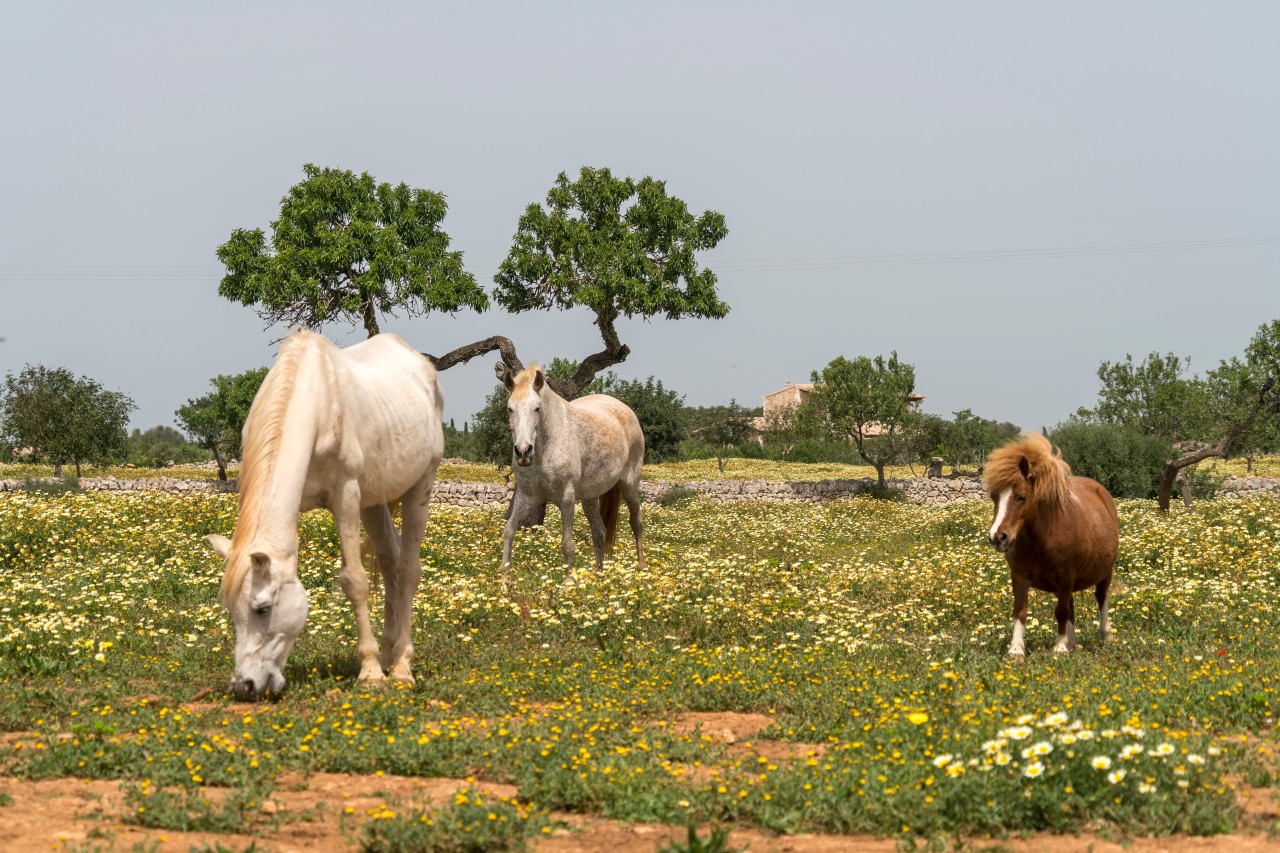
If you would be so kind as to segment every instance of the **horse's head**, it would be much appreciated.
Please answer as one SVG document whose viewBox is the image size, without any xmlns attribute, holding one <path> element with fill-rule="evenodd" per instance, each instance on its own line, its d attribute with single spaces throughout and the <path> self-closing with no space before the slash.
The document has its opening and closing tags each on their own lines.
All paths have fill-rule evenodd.
<svg viewBox="0 0 1280 853">
<path fill-rule="evenodd" d="M 278 698 L 285 686 L 284 665 L 304 625 L 308 611 L 307 595 L 297 576 L 296 556 L 273 555 L 267 551 L 238 547 L 230 540 L 215 534 L 207 537 L 214 549 L 227 562 L 223 585 L 223 599 L 236 627 L 235 667 L 230 689 L 241 699 Z"/>
<path fill-rule="evenodd" d="M 1048 440 L 1037 434 L 1032 434 L 992 451 L 985 468 L 984 483 L 994 504 L 994 519 L 987 539 L 996 550 L 1006 554 L 1014 549 L 1020 532 L 1046 507 L 1061 506 L 1069 495 L 1071 470 Z"/>
<path fill-rule="evenodd" d="M 1030 469 L 1028 462 L 1024 456 L 1020 463 L 1020 469 L 1023 475 L 1020 481 L 1007 484 L 997 492 L 993 491 L 990 495 L 995 505 L 993 522 L 989 531 L 989 542 L 998 552 L 1007 553 L 1012 550 L 1026 518 L 1028 502 L 1034 483 L 1034 474 Z"/>
<path fill-rule="evenodd" d="M 516 466 L 527 467 L 532 465 L 537 447 L 542 405 L 541 393 L 546 384 L 544 372 L 540 366 L 533 365 L 516 374 L 501 361 L 495 367 L 495 373 L 510 393 L 508 404 L 509 423 L 513 441 L 513 461 Z"/>
</svg>

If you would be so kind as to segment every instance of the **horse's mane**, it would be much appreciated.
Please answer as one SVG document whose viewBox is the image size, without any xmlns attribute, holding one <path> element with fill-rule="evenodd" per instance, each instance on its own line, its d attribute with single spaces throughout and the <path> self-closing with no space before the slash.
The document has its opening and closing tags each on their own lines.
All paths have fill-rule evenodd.
<svg viewBox="0 0 1280 853">
<path fill-rule="evenodd" d="M 276 362 L 268 372 L 250 410 L 244 429 L 238 490 L 239 496 L 239 510 L 235 538 L 243 543 L 252 542 L 260 522 L 261 507 L 267 487 L 272 479 L 283 429 L 284 418 L 291 398 L 299 363 L 298 353 L 303 336 L 296 332 L 284 341 Z M 239 593 L 250 564 L 248 560 L 228 560 L 221 588 L 222 598 L 228 605 Z"/>
<path fill-rule="evenodd" d="M 513 380 L 513 387 L 510 395 L 514 398 L 517 394 L 532 393 L 537 393 L 532 390 L 531 386 L 536 374 L 543 369 L 542 365 L 534 362 L 517 374 Z"/>
<path fill-rule="evenodd" d="M 1031 496 L 1033 500 L 1064 505 L 1070 494 L 1071 467 L 1061 458 L 1061 453 L 1043 435 L 1032 433 L 997 449 L 989 455 L 984 471 L 984 486 L 992 498 L 1007 489 L 1019 486 L 1026 478 L 1032 481 Z M 1025 476 L 1022 470 L 1024 459 L 1030 476 Z"/>
</svg>

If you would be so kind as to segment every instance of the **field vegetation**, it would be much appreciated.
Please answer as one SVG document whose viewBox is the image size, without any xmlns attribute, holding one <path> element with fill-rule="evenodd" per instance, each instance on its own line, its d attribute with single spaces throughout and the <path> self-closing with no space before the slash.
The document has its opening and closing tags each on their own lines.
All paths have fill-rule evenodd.
<svg viewBox="0 0 1280 853">
<path fill-rule="evenodd" d="M 555 831 L 555 814 L 576 813 L 679 826 L 735 823 L 775 832 L 870 833 L 914 840 L 1100 830 L 1121 835 L 1278 830 L 1242 813 L 1242 796 L 1272 784 L 1273 723 L 1280 707 L 1279 506 L 1274 499 L 1203 501 L 1193 513 L 1160 514 L 1150 501 L 1121 501 L 1121 553 L 1113 595 L 1114 644 L 1099 644 L 1092 596 L 1077 598 L 1083 646 L 1071 656 L 1053 656 L 1052 601 L 1033 595 L 1024 667 L 1006 663 L 1010 600 L 1005 562 L 983 542 L 990 509 L 980 500 L 926 508 L 862 497 L 813 506 L 763 502 L 717 505 L 698 499 L 645 508 L 650 568 L 639 572 L 625 543 L 603 571 L 560 568 L 558 521 L 520 533 L 515 553 L 516 587 L 505 593 L 498 572 L 502 509 L 435 508 L 428 531 L 415 628 L 416 686 L 370 690 L 356 683 L 353 618 L 337 583 L 338 540 L 327 512 L 302 517 L 300 565 L 312 606 L 306 631 L 289 661 L 287 694 L 279 703 L 235 704 L 226 694 L 236 636 L 217 596 L 222 567 L 202 536 L 235 527 L 234 495 L 0 493 L 0 773 L 12 779 L 107 778 L 125 782 L 126 814 L 103 822 L 100 838 L 126 826 L 247 836 L 306 816 L 269 808 L 280 781 L 324 773 L 469 779 L 448 804 L 431 808 L 390 795 L 375 807 L 344 815 L 354 845 L 369 849 L 504 849 Z M 752 714 L 766 720 L 761 732 L 735 743 L 688 721 L 707 711 Z M 513 785 L 515 796 L 487 796 L 481 785 Z M 587 529 L 578 518 L 579 554 L 589 553 Z"/>
</svg>

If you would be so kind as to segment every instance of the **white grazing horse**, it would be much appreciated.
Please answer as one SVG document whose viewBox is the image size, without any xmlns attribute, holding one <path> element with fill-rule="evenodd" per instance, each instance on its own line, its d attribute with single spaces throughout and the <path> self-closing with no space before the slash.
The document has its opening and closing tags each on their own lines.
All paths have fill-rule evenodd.
<svg viewBox="0 0 1280 853">
<path fill-rule="evenodd" d="M 306 593 L 297 576 L 299 512 L 324 506 L 332 512 L 340 539 L 343 565 L 339 581 L 355 612 L 361 681 L 383 681 L 385 668 L 393 679 L 412 682 L 411 605 L 421 577 L 420 551 L 434 478 L 443 455 L 442 398 L 433 365 L 394 334 L 383 334 L 342 350 L 317 333 L 296 332 L 287 339 L 254 400 L 243 430 L 238 522 L 231 540 L 217 534 L 207 537 L 226 564 L 220 593 L 236 627 L 235 669 L 230 689 L 243 700 L 278 696 L 285 686 L 283 667 L 309 612 Z M 376 559 L 385 584 L 385 617 L 380 658 L 371 627 L 368 605 L 369 580 L 361 561 L 359 528 L 362 520 L 376 546 Z M 402 501 L 401 532 L 397 535 L 386 504 Z"/>
<path fill-rule="evenodd" d="M 513 467 L 516 483 L 513 505 L 503 533 L 502 569 L 505 577 L 510 577 L 512 544 L 521 519 L 534 507 L 549 502 L 558 505 L 562 520 L 562 548 L 566 569 L 572 566 L 574 551 L 572 528 L 575 501 L 580 501 L 590 525 L 596 568 L 602 568 L 604 554 L 614 548 L 620 499 L 627 502 L 631 529 L 636 543 L 638 565 L 643 568 L 640 480 L 644 454 L 644 437 L 636 415 L 627 405 L 608 395 L 589 395 L 570 402 L 563 399 L 547 385 L 542 367 L 534 365 L 516 374 L 499 361 L 494 372 L 510 392 L 508 411 L 513 440 Z"/>
</svg>

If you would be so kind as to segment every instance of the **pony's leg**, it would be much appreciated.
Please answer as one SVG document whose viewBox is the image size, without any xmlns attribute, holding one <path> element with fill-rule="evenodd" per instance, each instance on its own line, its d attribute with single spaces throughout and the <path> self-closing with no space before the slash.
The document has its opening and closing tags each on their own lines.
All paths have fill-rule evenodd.
<svg viewBox="0 0 1280 853">
<path fill-rule="evenodd" d="M 589 523 L 591 534 L 596 567 L 598 571 L 603 569 L 603 562 L 605 547 L 605 524 L 601 514 L 599 497 L 581 501 L 584 513 Z"/>
<path fill-rule="evenodd" d="M 1055 611 L 1058 635 L 1052 650 L 1056 653 L 1065 653 L 1071 651 L 1074 647 L 1074 616 L 1073 597 L 1070 591 L 1058 593 L 1058 602 Z"/>
<path fill-rule="evenodd" d="M 357 626 L 357 653 L 360 664 L 359 680 L 378 683 L 385 679 L 378 658 L 378 646 L 371 627 L 368 605 L 369 580 L 361 559 L 359 488 L 354 481 L 340 488 L 331 499 L 331 508 L 339 534 L 343 563 L 339 578 L 341 587 L 352 605 Z"/>
<path fill-rule="evenodd" d="M 1012 586 L 1014 598 L 1012 639 L 1008 653 L 1010 659 L 1020 663 L 1025 660 L 1024 634 L 1027 615 L 1030 581 L 1013 574 L 1012 579 Z"/>
<path fill-rule="evenodd" d="M 412 603 L 420 584 L 421 574 L 421 546 L 427 521 L 433 475 L 420 481 L 403 497 L 399 557 L 393 570 L 386 575 L 385 616 L 381 661 L 392 679 L 414 683 L 411 668 L 414 649 L 412 643 Z"/>
<path fill-rule="evenodd" d="M 1108 575 L 1095 587 L 1095 596 L 1098 604 L 1100 637 L 1103 642 L 1108 642 L 1112 640 L 1112 632 L 1109 617 L 1109 600 L 1108 593 L 1112 575 Z"/>
<path fill-rule="evenodd" d="M 638 568 L 644 569 L 646 565 L 642 544 L 643 523 L 641 517 L 641 497 L 638 482 L 623 488 L 623 496 L 628 508 L 630 526 L 636 543 L 637 561 Z"/>
</svg>

